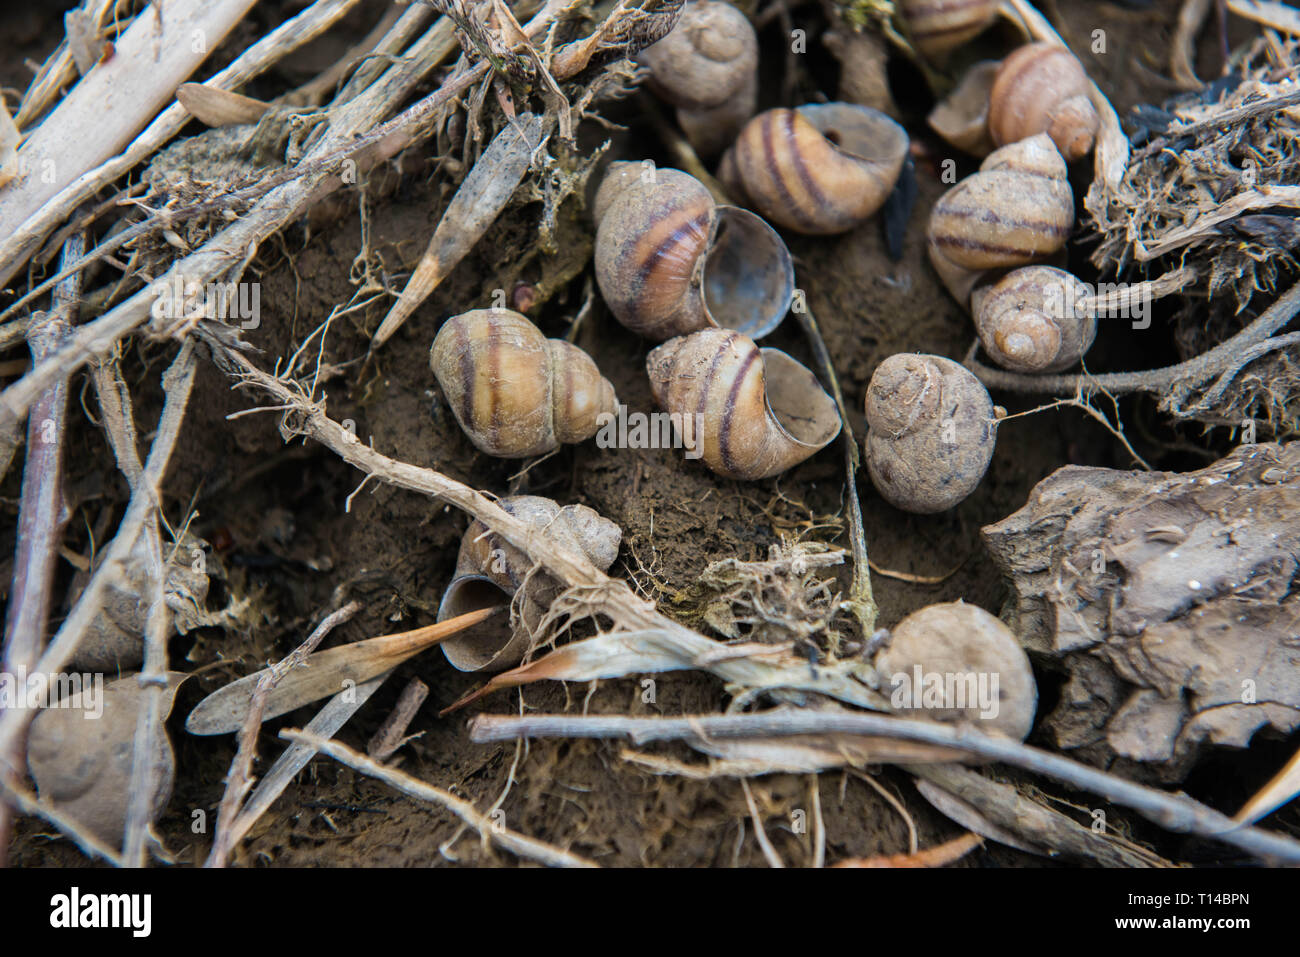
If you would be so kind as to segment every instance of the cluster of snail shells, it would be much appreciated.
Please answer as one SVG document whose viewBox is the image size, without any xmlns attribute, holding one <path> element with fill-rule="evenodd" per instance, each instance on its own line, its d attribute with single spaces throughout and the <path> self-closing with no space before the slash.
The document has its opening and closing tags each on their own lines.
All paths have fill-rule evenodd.
<svg viewBox="0 0 1300 957">
<path fill-rule="evenodd" d="M 1047 134 L 1068 163 L 1084 157 L 1094 147 L 1100 120 L 1090 96 L 1091 85 L 1082 64 L 1068 49 L 1057 44 L 1037 41 L 1018 48 L 1001 61 L 980 61 L 969 68 L 955 88 L 934 107 L 927 121 L 948 143 L 975 155 L 985 155 L 993 149 L 1042 133 Z"/>
<path fill-rule="evenodd" d="M 943 707 L 926 707 L 916 716 L 943 722 L 969 724 L 985 732 L 1023 741 L 1031 729 L 1037 706 L 1037 686 L 1028 657 L 1012 631 L 1003 622 L 983 609 L 959 601 L 928 606 L 907 616 L 891 630 L 888 643 L 872 660 L 887 689 L 895 679 L 911 681 L 918 668 L 922 675 L 956 675 L 959 679 L 984 677 L 990 690 L 995 676 L 997 684 L 996 708 L 985 710 L 984 704 L 973 700 L 943 702 Z M 913 717 L 904 710 L 900 716 Z"/>
<path fill-rule="evenodd" d="M 767 110 L 749 121 L 721 160 L 718 176 L 726 188 L 763 216 L 782 227 L 799 233 L 823 235 L 845 232 L 866 221 L 883 205 L 895 186 L 907 155 L 909 141 L 905 130 L 885 114 L 865 106 L 837 102 Z"/>
<path fill-rule="evenodd" d="M 883 361 L 873 373 L 866 392 L 865 409 L 868 430 L 865 441 L 867 468 L 875 486 L 885 500 L 899 509 L 924 514 L 947 510 L 965 499 L 978 485 L 987 470 L 995 447 L 997 411 L 986 389 L 968 369 L 944 357 L 921 354 L 896 354 Z"/>
<path fill-rule="evenodd" d="M 597 434 L 601 413 L 615 413 L 618 403 L 613 389 L 586 353 L 565 341 L 548 339 L 525 317 L 507 308 L 473 310 L 445 321 L 431 347 L 430 365 L 457 420 L 478 450 L 496 457 L 517 458 L 539 455 L 555 450 L 561 443 L 579 443 Z"/>
<path fill-rule="evenodd" d="M 714 0 L 696 0 L 687 4 L 673 30 L 666 37 L 642 51 L 637 61 L 649 69 L 648 85 L 658 96 L 677 107 L 677 122 L 698 154 L 709 157 L 721 153 L 756 109 L 758 89 L 758 43 L 756 34 L 746 15 L 732 5 Z"/>
<path fill-rule="evenodd" d="M 547 609 L 562 589 L 558 582 L 538 567 L 526 555 L 477 520 L 470 525 L 463 537 L 454 574 L 441 600 L 437 618 L 438 622 L 497 605 L 510 604 L 518 627 L 512 628 L 505 615 L 496 615 L 446 641 L 442 647 L 449 662 L 460 671 L 502 670 L 517 665 L 532 648 L 530 635 L 535 635 Z M 532 527 L 546 540 L 587 557 L 601 571 L 607 571 L 617 557 L 622 533 L 617 525 L 586 506 L 577 504 L 562 506 L 544 497 L 521 495 L 502 499 L 498 503 L 504 510 Z"/>
<path fill-rule="evenodd" d="M 786 315 L 794 295 L 793 264 L 787 247 L 771 226 L 748 210 L 716 203 L 704 185 L 684 172 L 647 163 L 613 162 L 595 195 L 594 212 L 597 228 L 594 259 L 596 279 L 604 300 L 618 322 L 642 337 L 656 342 L 708 328 L 731 328 L 758 339 L 773 330 Z"/>
<path fill-rule="evenodd" d="M 958 302 L 968 304 L 972 290 L 987 271 L 1030 264 L 1062 250 L 1074 224 L 1074 200 L 1064 160 L 1047 134 L 1038 134 L 995 150 L 983 161 L 979 171 L 954 185 L 936 202 L 929 221 L 927 239 L 929 258 L 940 277 Z"/>
</svg>

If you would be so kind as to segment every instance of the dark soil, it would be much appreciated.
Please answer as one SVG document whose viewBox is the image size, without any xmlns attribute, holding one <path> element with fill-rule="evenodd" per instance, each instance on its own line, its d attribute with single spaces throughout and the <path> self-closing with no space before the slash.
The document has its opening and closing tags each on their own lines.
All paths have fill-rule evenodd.
<svg viewBox="0 0 1300 957">
<path fill-rule="evenodd" d="M 362 477 L 314 444 L 282 443 L 276 411 L 226 419 L 258 402 L 205 362 L 165 491 L 169 520 L 197 508 L 192 530 L 212 544 L 227 576 L 209 601 L 253 595 L 262 619 L 240 633 L 207 628 L 171 643 L 173 667 L 203 670 L 181 689 L 169 728 L 177 757 L 176 790 L 158 831 L 179 864 L 203 861 L 234 748 L 233 737 L 197 738 L 184 733 L 183 718 L 206 693 L 289 652 L 343 593 L 363 601 L 364 610 L 327 639 L 332 645 L 429 624 L 451 572 L 466 516 L 416 495 L 371 483 L 345 505 Z M 672 451 L 600 450 L 592 443 L 567 448 L 512 481 L 522 464 L 479 455 L 459 430 L 428 367 L 428 349 L 438 325 L 448 315 L 489 304 L 492 290 L 539 279 L 545 256 L 521 269 L 513 265 L 532 241 L 538 206 L 514 208 L 369 365 L 353 361 L 326 381 L 329 412 L 382 452 L 496 493 L 526 492 L 589 505 L 623 527 L 623 548 L 611 574 L 630 577 L 667 611 L 711 560 L 765 558 L 769 544 L 800 534 L 846 545 L 842 458 L 837 445 L 777 479 L 751 483 L 727 482 Z M 339 734 L 344 743 L 363 749 L 411 675 L 429 684 L 430 697 L 411 728 L 423 735 L 402 750 L 402 769 L 488 807 L 501 796 L 508 826 L 610 865 L 763 865 L 739 782 L 652 776 L 625 763 L 617 743 L 470 744 L 463 713 L 440 720 L 436 712 L 483 681 L 454 670 L 436 650 L 405 664 Z M 915 517 L 884 504 L 864 476 L 860 483 L 872 560 L 890 571 L 945 578 L 936 585 L 873 576 L 885 626 L 923 605 L 960 598 L 996 612 L 1004 598 L 1004 583 L 982 553 L 978 530 L 1020 508 L 1034 484 L 1065 463 L 1130 467 L 1122 446 L 1077 410 L 1065 408 L 1015 420 L 1002 429 L 989 475 L 972 497 L 947 514 Z M 889 261 L 878 221 L 834 239 L 791 238 L 798 278 L 825 335 L 860 438 L 864 389 L 874 366 L 895 351 L 926 351 L 961 359 L 973 336 L 970 320 L 945 293 L 924 258 L 926 212 L 943 189 L 932 162 L 941 150 L 912 115 L 906 125 L 920 138 L 919 195 L 900 262 Z M 262 819 L 237 854 L 243 865 L 343 866 L 517 863 L 464 834 L 448 813 L 421 805 L 326 759 L 317 759 Z M 363 245 L 355 201 L 328 225 L 294 228 L 258 254 L 262 325 L 246 335 L 268 370 L 356 291 L 348 276 Z M 1162 76 L 1177 3 L 1165 0 L 1142 12 L 1109 3 L 1048 3 L 1044 7 L 1119 110 L 1169 95 Z M 371 264 L 392 274 L 410 271 L 447 198 L 427 153 L 408 157 L 368 198 Z M 643 705 L 638 679 L 607 681 L 595 689 L 538 684 L 521 695 L 528 709 L 673 714 L 719 711 L 728 702 L 719 680 L 686 673 L 658 676 L 656 703 Z M 908 830 L 899 814 L 865 781 L 833 772 L 820 779 L 829 860 L 906 850 Z M 101 433 L 78 414 L 71 438 L 69 547 L 82 551 L 103 509 L 120 519 L 126 493 Z M 597 307 L 578 338 L 632 410 L 653 409 L 644 370 L 647 347 Z M 753 782 L 775 848 L 790 866 L 811 861 L 811 838 L 793 832 L 791 811 L 808 808 L 808 779 L 780 774 Z M 40 61 L 59 36 L 59 17 L 8 8 L 0 21 L 0 82 L 12 88 L 26 85 L 25 59 Z M 562 336 L 581 304 L 589 244 L 581 208 L 570 203 L 560 263 L 579 275 L 532 315 L 548 335 Z M 138 343 L 129 347 L 126 366 L 146 438 L 159 407 L 158 378 L 175 347 Z M 358 360 L 392 299 L 382 298 L 332 325 L 322 357 L 326 366 Z M 1095 357 L 1099 368 L 1135 368 L 1158 363 L 1168 348 L 1125 328 L 1105 329 Z M 902 799 L 926 847 L 960 832 L 919 797 L 901 771 L 885 767 L 875 779 Z M 11 856 L 19 865 L 75 864 L 81 855 L 37 821 L 22 820 Z M 1156 468 L 1201 465 L 1203 457 L 1144 440 L 1160 424 L 1144 404 L 1122 406 L 1130 437 Z M 641 158 L 627 142 L 658 144 L 632 99 L 613 112 L 631 127 L 611 151 Z M 0 554 L 11 555 L 19 468 L 5 479 Z M 311 718 L 308 709 L 264 726 L 259 772 L 283 746 L 274 734 Z M 990 844 L 962 865 L 1039 865 L 1041 860 Z M 806 361 L 810 352 L 792 321 L 768 342 Z M 503 691 L 470 710 L 515 713 L 519 696 Z M 1131 832 L 1171 855 L 1180 845 L 1137 821 Z M 348 21 L 346 38 L 358 37 L 378 15 L 373 3 Z M 1087 40 L 1098 26 L 1109 34 L 1109 53 L 1092 55 Z M 1202 70 L 1218 67 L 1213 31 L 1207 31 Z M 821 22 L 808 5 L 795 16 L 814 38 Z M 764 81 L 768 99 L 780 90 L 779 66 Z M 1043 674 L 1043 708 L 1053 705 L 1053 677 Z M 197 809 L 207 812 L 207 834 L 190 829 Z M 656 753 L 699 762 L 685 749 L 660 748 Z M 1086 251 L 1076 251 L 1073 264 L 1086 277 Z M 594 144 L 607 134 L 596 128 L 583 133 Z M 1089 169 L 1073 170 L 1080 191 Z M 782 42 L 776 25 L 763 41 Z"/>
</svg>

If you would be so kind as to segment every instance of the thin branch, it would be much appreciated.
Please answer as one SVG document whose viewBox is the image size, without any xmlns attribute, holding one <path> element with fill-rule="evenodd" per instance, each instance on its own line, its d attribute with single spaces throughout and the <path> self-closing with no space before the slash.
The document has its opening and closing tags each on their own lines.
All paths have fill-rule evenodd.
<svg viewBox="0 0 1300 957">
<path fill-rule="evenodd" d="M 187 340 L 163 377 L 164 403 L 157 430 L 139 485 L 133 493 L 117 533 L 82 595 L 31 671 L 48 674 L 60 672 L 74 654 L 87 627 L 102 608 L 108 587 L 120 572 L 147 520 L 158 509 L 159 493 L 158 488 L 165 473 L 177 440 L 194 380 L 196 365 L 193 341 Z M 33 715 L 31 709 L 19 709 L 0 714 L 0 763 L 8 764 L 3 758 L 24 733 Z"/>
<path fill-rule="evenodd" d="M 55 560 L 67 515 L 63 492 L 63 447 L 67 414 L 68 382 L 63 377 L 51 383 L 32 406 L 27 428 L 27 454 L 20 497 L 16 552 L 7 613 L 3 655 L 3 669 L 10 674 L 34 667 L 46 638 L 54 582 Z M 57 350 L 67 338 L 75 316 L 81 284 L 78 276 L 56 287 L 51 313 L 39 314 L 26 331 L 35 365 Z M 6 863 L 13 809 L 0 800 L 0 868 Z M 20 768 L 25 750 L 24 736 L 14 737 L 2 762 L 11 768 Z M 84 237 L 75 234 L 64 246 L 62 259 L 65 264 L 79 259 L 84 251 Z M 19 770 L 11 780 L 18 780 Z"/>
<path fill-rule="evenodd" d="M 467 824 L 477 830 L 483 838 L 521 857 L 555 867 L 597 867 L 595 863 L 557 847 L 507 829 L 478 811 L 470 802 L 395 769 L 378 763 L 338 742 L 296 730 L 282 730 L 279 736 L 287 740 L 312 747 L 361 773 L 381 781 L 410 796 L 449 810 Z"/>
<path fill-rule="evenodd" d="M 879 736 L 954 748 L 1051 777 L 1132 809 L 1168 830 L 1212 838 L 1238 847 L 1260 857 L 1288 863 L 1300 863 L 1300 842 L 1281 835 L 1240 825 L 1232 819 L 1181 794 L 1169 794 L 1010 739 L 987 735 L 969 726 L 956 726 L 869 713 L 817 712 L 779 709 L 767 712 L 730 715 L 704 715 L 673 718 L 637 718 L 617 716 L 528 715 L 522 716 L 478 715 L 469 722 L 470 738 L 476 742 L 548 737 L 626 738 L 638 746 L 654 741 L 839 734 Z"/>
</svg>

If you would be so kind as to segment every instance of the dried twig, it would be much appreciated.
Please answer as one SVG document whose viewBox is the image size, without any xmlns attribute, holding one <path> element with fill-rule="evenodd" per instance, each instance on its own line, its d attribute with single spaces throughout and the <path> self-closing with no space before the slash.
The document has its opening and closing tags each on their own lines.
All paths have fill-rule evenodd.
<svg viewBox="0 0 1300 957">
<path fill-rule="evenodd" d="M 922 850 L 903 854 L 883 855 L 845 860 L 832 865 L 837 868 L 927 868 L 940 867 L 958 860 L 983 842 L 978 834 L 967 833 L 950 841 Z"/>
<path fill-rule="evenodd" d="M 367 746 L 367 754 L 373 759 L 380 762 L 386 761 L 406 743 L 423 733 L 407 736 L 406 732 L 411 722 L 428 695 L 428 686 L 418 678 L 413 677 L 406 686 L 389 716 L 371 738 Z"/>
<path fill-rule="evenodd" d="M 116 535 L 82 595 L 31 671 L 49 674 L 59 672 L 73 656 L 89 623 L 100 612 L 109 586 L 128 557 L 146 521 L 158 508 L 159 487 L 177 440 L 194 379 L 195 359 L 193 342 L 183 343 L 177 357 L 163 376 L 164 404 L 157 431 L 138 485 L 133 493 Z M 0 763 L 24 732 L 33 715 L 28 708 L 0 714 Z"/>
<path fill-rule="evenodd" d="M 256 753 L 256 741 L 262 721 L 262 714 L 271 692 L 283 676 L 306 659 L 332 629 L 354 616 L 362 607 L 358 601 L 352 601 L 324 618 L 307 639 L 292 652 L 267 670 L 259 681 L 239 736 L 238 748 L 226 778 L 226 787 L 219 809 L 213 845 L 204 867 L 224 868 L 235 843 L 235 832 L 232 826 L 238 814 L 243 797 L 252 786 L 251 772 Z"/>
<path fill-rule="evenodd" d="M 1155 790 L 1061 756 L 1005 738 L 987 735 L 972 727 L 896 718 L 867 712 L 793 710 L 784 708 L 766 712 L 729 715 L 701 715 L 672 718 L 637 718 L 617 716 L 528 715 L 522 716 L 478 715 L 469 722 L 471 740 L 479 742 L 530 737 L 571 737 L 626 738 L 638 746 L 653 741 L 776 737 L 819 734 L 848 734 L 890 737 L 954 748 L 1045 775 L 1135 810 L 1168 830 L 1194 834 L 1228 843 L 1266 859 L 1300 864 L 1300 841 L 1264 830 L 1242 827 L 1228 817 L 1183 795 Z"/>
<path fill-rule="evenodd" d="M 81 173 L 69 182 L 66 170 L 60 169 L 59 183 L 66 184 L 43 203 L 30 206 L 30 213 L 10 224 L 0 240 L 0 285 L 8 282 L 46 236 L 69 218 L 77 207 L 101 189 L 124 175 L 175 136 L 190 119 L 189 113 L 176 102 L 163 111 L 121 153 Z M 263 72 L 279 60 L 333 25 L 358 0 L 318 0 L 314 4 L 288 20 L 242 53 L 233 63 L 206 81 L 205 85 L 221 89 L 235 89 Z M 152 56 L 141 56 L 140 63 L 152 65 Z M 186 45 L 192 41 L 191 34 L 185 33 Z"/>
<path fill-rule="evenodd" d="M 829 385 L 841 418 L 841 440 L 845 449 L 846 495 L 848 500 L 850 540 L 854 558 L 853 573 L 848 599 L 841 603 L 857 617 L 864 641 L 874 633 L 878 610 L 874 600 L 870 577 L 871 569 L 861 507 L 857 491 L 856 473 L 861 463 L 858 443 L 851 428 L 846 406 L 830 355 L 811 309 L 805 303 L 803 308 L 795 312 L 810 343 L 818 372 Z"/>
<path fill-rule="evenodd" d="M 4 671 L 10 674 L 33 667 L 40 655 L 47 629 L 57 551 L 66 517 L 63 490 L 63 448 L 68 392 L 67 378 L 54 381 L 34 403 L 28 420 L 27 455 L 21 492 L 13 582 L 9 594 L 3 654 Z M 75 317 L 81 282 L 75 276 L 56 288 L 52 311 L 35 319 L 26 331 L 35 364 L 40 362 L 64 343 Z M 5 864 L 11 824 L 11 808 L 0 800 L 0 867 Z M 12 741 L 1 763 L 20 769 L 25 748 L 22 735 Z M 64 244 L 63 262 L 77 261 L 84 249 L 84 239 L 79 234 Z M 20 780 L 20 771 L 9 779 Z"/>
<path fill-rule="evenodd" d="M 507 829 L 481 813 L 470 802 L 388 766 L 380 764 L 338 742 L 296 730 L 280 731 L 280 737 L 293 742 L 309 746 L 360 772 L 383 782 L 411 796 L 447 809 L 479 832 L 483 838 L 521 857 L 556 867 L 596 867 L 594 863 L 565 850 Z"/>
</svg>

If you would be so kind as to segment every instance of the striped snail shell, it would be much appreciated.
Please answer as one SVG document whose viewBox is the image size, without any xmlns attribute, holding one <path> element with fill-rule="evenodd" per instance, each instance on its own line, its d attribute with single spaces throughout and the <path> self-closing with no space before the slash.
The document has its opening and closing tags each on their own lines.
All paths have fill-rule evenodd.
<svg viewBox="0 0 1300 957">
<path fill-rule="evenodd" d="M 988 123 L 991 135 L 998 146 L 1012 143 L 1038 133 L 1047 133 L 1067 161 L 1073 161 L 1086 155 L 1093 148 L 1100 120 L 1089 96 L 1090 84 L 1082 65 L 1068 49 L 1054 43 L 1036 42 L 1020 47 L 1004 59 L 995 77 L 990 94 Z"/>
<path fill-rule="evenodd" d="M 553 600 L 564 588 L 519 550 L 477 520 L 471 523 L 463 538 L 454 575 L 441 600 L 436 620 L 442 621 L 499 604 L 511 604 L 518 617 L 514 630 L 503 616 L 494 616 L 442 643 L 448 662 L 461 671 L 500 670 L 516 665 L 532 647 L 532 637 Z M 536 529 L 542 537 L 586 556 L 601 571 L 607 570 L 616 559 L 622 534 L 618 526 L 585 505 L 560 506 L 548 498 L 522 495 L 502 499 L 497 503 L 507 512 Z"/>
<path fill-rule="evenodd" d="M 613 388 L 584 351 L 564 341 L 546 338 L 526 317 L 506 308 L 474 310 L 447 320 L 437 334 L 430 353 L 430 365 L 459 424 L 480 451 L 496 457 L 521 458 L 552 452 L 561 444 L 587 440 L 598 431 L 597 419 L 602 412 L 614 412 L 618 404 Z"/>
<path fill-rule="evenodd" d="M 879 110 L 848 103 L 826 103 L 768 110 L 751 119 L 720 163 L 719 176 L 728 189 L 769 220 L 793 231 L 810 234 L 832 234 L 846 231 L 867 220 L 884 204 L 898 179 L 908 150 L 908 137 L 902 127 Z"/>
<path fill-rule="evenodd" d="M 928 227 L 928 250 L 932 264 L 955 297 L 965 304 L 981 270 L 1023 266 L 1062 250 L 1072 228 L 1074 215 L 1073 196 L 1062 157 L 1046 134 L 1040 134 L 995 150 L 983 162 L 979 171 L 951 187 L 934 205 Z"/>
<path fill-rule="evenodd" d="M 736 329 L 753 338 L 762 338 L 782 321 L 793 299 L 794 277 L 791 256 L 779 235 L 764 221 L 747 210 L 715 203 L 705 186 L 682 171 L 656 168 L 649 163 L 612 163 L 593 201 L 596 220 L 595 271 L 601 293 L 614 316 L 625 326 L 645 338 L 658 341 L 712 327 Z"/>
<path fill-rule="evenodd" d="M 987 156 L 995 147 L 988 129 L 989 94 L 1000 63 L 994 60 L 985 60 L 975 64 L 968 70 L 955 88 L 933 108 L 927 119 L 928 125 L 948 143 L 972 155 Z"/>
<path fill-rule="evenodd" d="M 897 0 L 897 10 L 905 26 L 907 34 L 918 51 L 931 61 L 942 61 L 953 50 L 967 43 L 991 24 L 996 16 L 998 5 L 997 0 Z"/>
<path fill-rule="evenodd" d="M 684 442 L 711 470 L 727 478 L 754 480 L 776 475 L 800 463 L 831 442 L 839 434 L 841 423 L 836 405 L 811 371 L 780 350 L 757 347 L 751 339 L 734 331 L 709 329 L 672 340 L 651 351 L 646 362 L 654 399 L 662 409 L 681 416 Z M 695 413 L 701 414 L 701 434 L 695 434 Z"/>
<path fill-rule="evenodd" d="M 757 106 L 758 39 L 747 17 L 733 5 L 713 0 L 697 0 L 686 5 L 675 28 L 664 39 L 642 51 L 637 60 L 650 69 L 649 85 L 657 95 L 678 108 L 678 120 L 692 146 L 702 155 L 715 155 L 730 143 Z"/>
<path fill-rule="evenodd" d="M 928 514 L 951 508 L 967 497 L 978 485 L 989 465 L 995 445 L 995 415 L 993 403 L 983 385 L 968 369 L 944 357 L 919 354 L 895 354 L 880 363 L 868 384 L 865 407 L 868 430 L 865 442 L 869 476 L 884 499 L 896 507 L 914 513 Z"/>
<path fill-rule="evenodd" d="M 1051 372 L 1060 371 L 1078 362 L 1090 347 L 1096 335 L 1097 323 L 1095 316 L 1079 315 L 1076 307 L 1088 294 L 1088 289 L 1073 274 L 1051 266 L 1035 265 L 1014 270 L 990 286 L 975 290 L 972 303 L 976 327 L 985 350 L 1001 366 L 1018 372 Z"/>
</svg>

